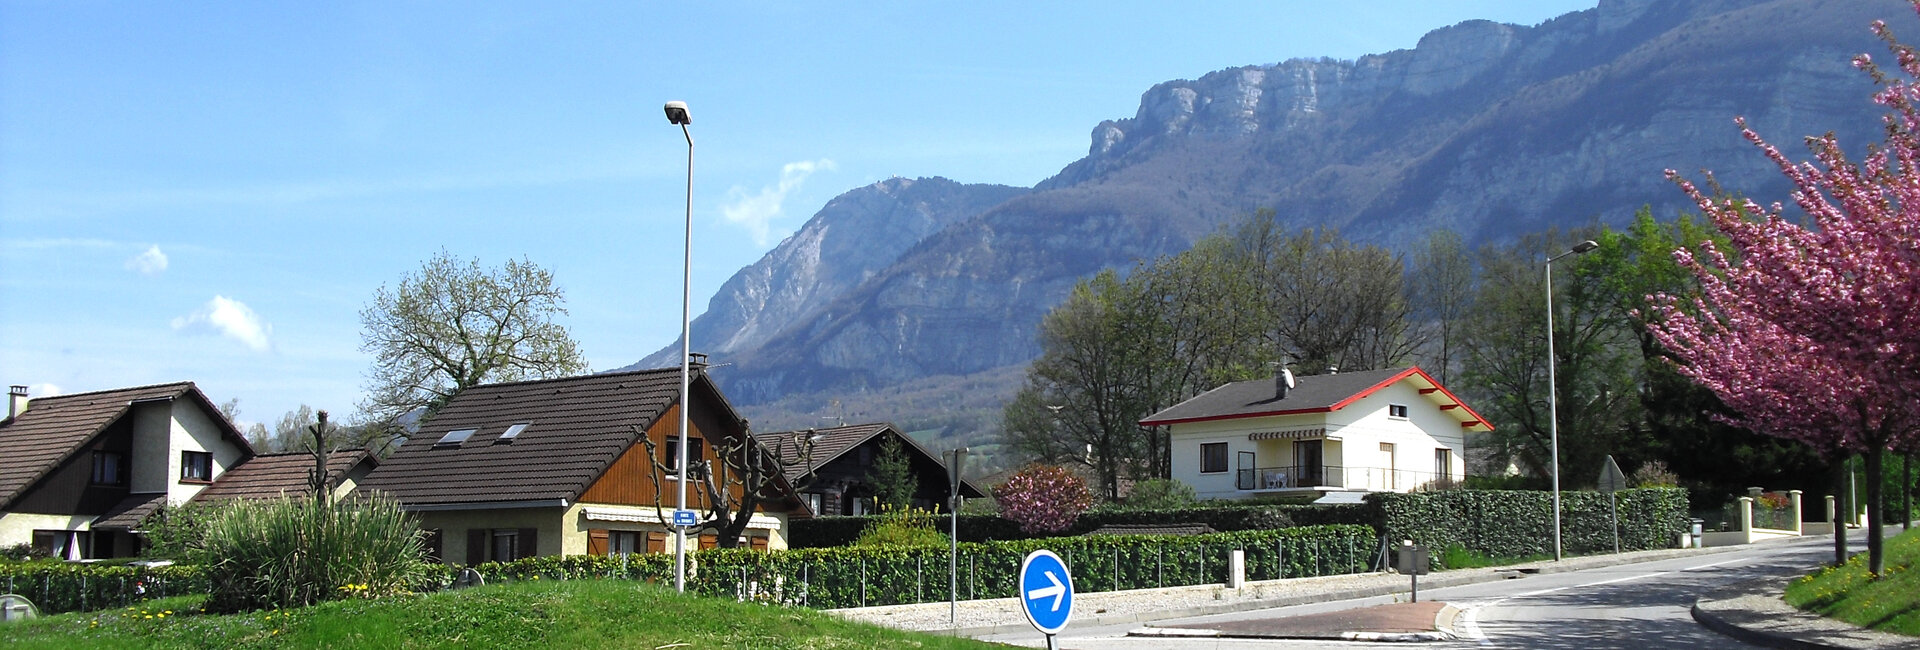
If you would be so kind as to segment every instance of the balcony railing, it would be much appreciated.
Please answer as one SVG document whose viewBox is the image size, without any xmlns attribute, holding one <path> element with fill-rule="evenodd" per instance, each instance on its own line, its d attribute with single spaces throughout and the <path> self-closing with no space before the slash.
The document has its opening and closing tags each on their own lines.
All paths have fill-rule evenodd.
<svg viewBox="0 0 1920 650">
<path fill-rule="evenodd" d="M 1428 472 L 1359 466 L 1353 467 L 1322 465 L 1294 465 L 1245 469 L 1237 470 L 1236 487 L 1240 490 L 1273 490 L 1326 488 L 1343 489 L 1361 489 L 1377 491 L 1404 491 L 1422 487 L 1451 486 L 1458 478 Z"/>
</svg>

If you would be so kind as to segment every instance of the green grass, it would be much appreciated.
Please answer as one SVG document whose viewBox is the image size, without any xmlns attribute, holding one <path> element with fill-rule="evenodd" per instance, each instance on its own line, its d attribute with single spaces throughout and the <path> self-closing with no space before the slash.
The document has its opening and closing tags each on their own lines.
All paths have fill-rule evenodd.
<svg viewBox="0 0 1920 650">
<path fill-rule="evenodd" d="M 1525 557 L 1490 557 L 1480 552 L 1465 548 L 1457 544 L 1453 544 L 1440 551 L 1437 564 L 1441 570 L 1464 569 L 1511 565 L 1550 559 L 1548 555 L 1537 555 Z"/>
<path fill-rule="evenodd" d="M 908 632 L 842 620 L 816 611 L 683 595 L 654 585 L 627 581 L 576 580 L 527 582 L 416 596 L 330 602 L 300 609 L 223 615 L 198 613 L 203 596 L 179 597 L 148 602 L 144 607 L 60 615 L 0 627 L 0 647 L 25 649 L 136 648 L 200 648 L 230 650 L 253 648 L 402 648 L 477 647 L 652 648 L 683 644 L 680 648 L 985 648 L 1004 647 L 966 639 Z"/>
<path fill-rule="evenodd" d="M 1829 567 L 1792 581 L 1786 589 L 1785 600 L 1795 607 L 1877 630 L 1920 637 L 1920 575 L 1913 571 L 1914 564 L 1920 560 L 1920 531 L 1910 531 L 1886 541 L 1885 571 L 1879 580 L 1870 579 L 1867 570 L 1867 553 L 1858 553 L 1842 566 Z"/>
</svg>

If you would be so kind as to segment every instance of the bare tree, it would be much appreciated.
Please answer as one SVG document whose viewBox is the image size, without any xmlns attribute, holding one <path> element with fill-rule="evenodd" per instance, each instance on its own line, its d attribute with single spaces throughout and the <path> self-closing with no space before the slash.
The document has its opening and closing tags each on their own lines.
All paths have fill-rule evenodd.
<svg viewBox="0 0 1920 650">
<path fill-rule="evenodd" d="M 743 433 L 739 441 L 709 440 L 718 461 L 706 460 L 691 463 L 679 458 L 678 463 L 687 467 L 688 477 L 705 497 L 708 517 L 689 532 L 714 531 L 719 547 L 734 548 L 756 512 L 764 505 L 795 495 L 813 482 L 812 456 L 816 440 L 811 428 L 776 442 L 781 452 L 793 449 L 791 455 L 770 450 L 750 433 Z M 670 520 L 663 501 L 665 477 L 677 475 L 678 469 L 663 463 L 657 445 L 637 425 L 634 429 L 650 460 L 656 514 L 663 521 Z M 800 479 L 788 483 L 785 472 L 801 467 Z"/>
</svg>

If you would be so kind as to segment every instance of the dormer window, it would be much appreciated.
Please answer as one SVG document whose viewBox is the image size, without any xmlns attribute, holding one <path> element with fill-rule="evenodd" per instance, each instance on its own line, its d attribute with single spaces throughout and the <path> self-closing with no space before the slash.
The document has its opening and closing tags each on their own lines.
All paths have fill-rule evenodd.
<svg viewBox="0 0 1920 650">
<path fill-rule="evenodd" d="M 211 482 L 213 470 L 212 453 L 203 451 L 182 451 L 180 481 L 185 482 Z"/>
<path fill-rule="evenodd" d="M 461 429 L 451 430 L 435 443 L 435 447 L 448 446 L 458 446 L 477 432 L 477 429 L 467 428 L 469 429 Z"/>
<path fill-rule="evenodd" d="M 91 483 L 95 485 L 117 486 L 125 484 L 125 456 L 119 452 L 109 451 L 94 451 L 92 457 L 92 466 Z"/>
<path fill-rule="evenodd" d="M 1390 418 L 1403 420 L 1408 419 L 1409 413 L 1408 406 L 1401 404 L 1390 404 L 1388 409 Z"/>
<path fill-rule="evenodd" d="M 499 437 L 495 442 L 498 443 L 510 443 L 529 427 L 531 423 L 517 423 L 508 427 Z"/>
</svg>

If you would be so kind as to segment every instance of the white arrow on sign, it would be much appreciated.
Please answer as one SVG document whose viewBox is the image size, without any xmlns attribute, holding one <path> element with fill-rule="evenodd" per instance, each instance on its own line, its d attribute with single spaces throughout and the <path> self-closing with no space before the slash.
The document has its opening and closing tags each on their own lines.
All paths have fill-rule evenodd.
<svg viewBox="0 0 1920 650">
<path fill-rule="evenodd" d="M 1051 584 L 1050 586 L 1028 591 L 1026 595 L 1028 600 L 1037 600 L 1052 597 L 1053 602 L 1049 611 L 1059 611 L 1061 605 L 1067 589 L 1053 572 L 1047 571 L 1042 572 Z"/>
</svg>

